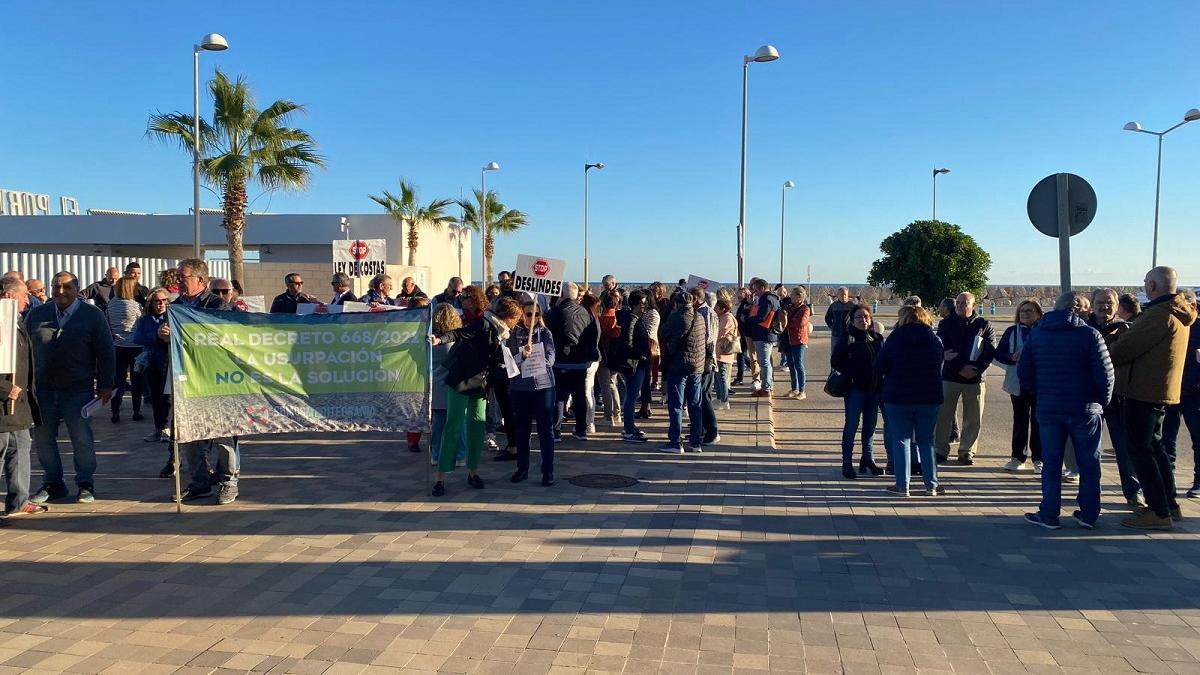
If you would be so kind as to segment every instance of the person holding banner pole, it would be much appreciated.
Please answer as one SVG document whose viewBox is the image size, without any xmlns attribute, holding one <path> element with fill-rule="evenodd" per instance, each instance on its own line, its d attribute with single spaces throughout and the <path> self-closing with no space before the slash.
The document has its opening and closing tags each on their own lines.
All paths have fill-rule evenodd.
<svg viewBox="0 0 1200 675">
<path fill-rule="evenodd" d="M 453 333 L 455 341 L 445 359 L 447 394 L 446 426 L 442 436 L 436 480 L 432 490 L 432 496 L 445 496 L 445 474 L 453 470 L 455 462 L 455 449 L 464 433 L 464 420 L 467 442 L 467 484 L 476 489 L 483 489 L 484 485 L 477 472 L 484 440 L 486 396 L 494 395 L 492 385 L 499 378 L 507 378 L 508 373 L 503 344 L 512 329 L 521 318 L 521 306 L 512 298 L 503 298 L 498 301 L 494 310 L 487 311 L 481 319 Z M 441 343 L 442 339 L 435 336 L 432 341 L 435 346 Z"/>
<path fill-rule="evenodd" d="M 505 345 L 513 356 L 519 373 L 509 378 L 509 390 L 514 418 L 512 428 L 517 440 L 517 469 L 510 479 L 514 484 L 528 479 L 530 459 L 530 432 L 536 419 L 541 459 L 542 484 L 545 488 L 554 485 L 554 445 L 553 430 L 556 419 L 556 394 L 553 368 L 555 359 L 555 352 L 553 338 L 541 319 L 538 303 L 533 297 L 527 295 L 522 304 L 522 320 L 511 331 Z"/>
<path fill-rule="evenodd" d="M 221 437 L 207 440 L 195 441 L 178 445 L 179 450 L 186 458 L 191 478 L 189 484 L 179 497 L 181 502 L 193 501 L 211 496 L 213 479 L 218 483 L 217 505 L 231 504 L 238 496 L 238 479 L 240 472 L 240 459 L 238 445 L 233 437 Z M 197 308 L 225 310 L 228 306 L 224 299 L 208 290 L 209 278 L 207 263 L 197 257 L 180 260 L 178 267 L 179 295 L 173 303 Z M 157 334 L 160 339 L 169 343 L 170 337 L 170 325 L 164 321 Z M 216 472 L 210 475 L 209 450 L 214 451 L 216 456 Z"/>
</svg>

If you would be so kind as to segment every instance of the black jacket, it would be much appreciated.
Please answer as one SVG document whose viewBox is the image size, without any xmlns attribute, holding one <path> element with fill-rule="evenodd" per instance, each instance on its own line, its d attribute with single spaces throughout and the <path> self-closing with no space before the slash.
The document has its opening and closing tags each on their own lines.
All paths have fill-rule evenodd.
<svg viewBox="0 0 1200 675">
<path fill-rule="evenodd" d="M 662 347 L 664 351 L 663 361 L 666 373 L 674 375 L 685 375 L 702 374 L 705 366 L 706 350 L 706 326 L 705 319 L 693 310 L 689 304 L 674 310 L 665 322 L 666 326 L 663 335 Z"/>
<path fill-rule="evenodd" d="M 949 361 L 943 361 L 942 376 L 943 381 L 965 384 L 976 384 L 981 382 L 985 370 L 992 363 L 995 352 L 995 342 L 993 329 L 988 321 L 977 314 L 964 319 L 954 313 L 938 322 L 937 335 L 942 341 L 944 350 L 957 352 L 956 357 Z M 971 364 L 978 370 L 973 378 L 963 378 L 959 372 L 963 367 Z M 971 361 L 970 357 L 976 336 L 981 338 L 981 348 L 976 359 Z"/>
<path fill-rule="evenodd" d="M 37 403 L 32 351 L 30 340 L 22 323 L 18 321 L 16 359 L 16 372 L 10 375 L 0 375 L 0 400 L 7 403 L 0 407 L 0 432 L 4 433 L 28 429 L 33 426 L 41 424 L 40 413 Z M 12 405 L 12 414 L 9 414 L 8 398 L 14 384 L 22 388 L 22 392 Z"/>
<path fill-rule="evenodd" d="M 285 292 L 275 297 L 270 308 L 270 313 L 276 313 L 295 314 L 298 304 L 314 304 L 313 300 L 305 294 L 300 294 L 294 297 Z"/>
<path fill-rule="evenodd" d="M 556 355 L 556 365 L 587 363 L 600 360 L 599 343 L 600 332 L 598 320 L 589 312 L 576 302 L 564 299 L 550 309 L 546 316 L 546 322 L 555 343 Z"/>
<path fill-rule="evenodd" d="M 348 291 L 335 298 L 330 304 L 337 305 L 343 305 L 348 302 L 357 302 L 358 300 L 352 292 Z"/>
<path fill-rule="evenodd" d="M 882 379 L 882 396 L 884 403 L 899 405 L 930 405 L 943 403 L 943 387 L 940 372 L 943 355 L 942 343 L 930 328 L 920 323 L 911 323 L 896 328 L 885 341 L 875 360 L 875 374 Z"/>
<path fill-rule="evenodd" d="M 883 343 L 883 337 L 872 330 L 865 332 L 851 325 L 837 340 L 831 356 L 831 367 L 845 374 L 849 379 L 851 389 L 874 392 L 879 390 L 879 379 L 875 370 L 875 361 Z"/>
<path fill-rule="evenodd" d="M 605 364 L 610 369 L 628 376 L 650 360 L 650 342 L 645 322 L 627 307 L 617 312 L 617 322 L 621 334 L 610 343 Z"/>
<path fill-rule="evenodd" d="M 497 377 L 507 380 L 507 373 L 501 349 L 503 337 L 499 328 L 494 324 L 492 312 L 486 312 L 483 317 L 462 328 L 452 332 L 454 341 L 443 363 L 447 373 L 444 383 L 449 387 L 457 390 L 457 385 L 483 374 L 485 383 L 498 381 Z M 485 390 L 481 389 L 467 393 L 468 397 L 483 398 Z"/>
<path fill-rule="evenodd" d="M 205 290 L 193 299 L 188 299 L 181 295 L 176 298 L 172 303 L 207 309 L 228 310 L 230 306 L 218 295 L 214 294 L 207 290 Z"/>
<path fill-rule="evenodd" d="M 1200 363 L 1197 363 L 1197 354 L 1200 349 L 1200 319 L 1191 325 L 1189 334 L 1188 347 L 1184 368 L 1181 394 L 1187 396 L 1200 395 Z"/>
</svg>

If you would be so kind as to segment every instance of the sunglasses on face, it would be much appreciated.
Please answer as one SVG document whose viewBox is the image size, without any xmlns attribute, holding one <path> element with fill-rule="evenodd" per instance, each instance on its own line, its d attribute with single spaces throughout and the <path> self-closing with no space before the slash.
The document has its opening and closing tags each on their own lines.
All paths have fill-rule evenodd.
<svg viewBox="0 0 1200 675">
<path fill-rule="evenodd" d="M 232 292 L 232 288 L 219 288 L 217 289 L 213 289 L 213 292 L 219 294 L 228 294 Z"/>
<path fill-rule="evenodd" d="M 532 318 L 536 317 L 536 312 L 526 312 L 525 311 L 524 316 L 528 318 Z"/>
</svg>

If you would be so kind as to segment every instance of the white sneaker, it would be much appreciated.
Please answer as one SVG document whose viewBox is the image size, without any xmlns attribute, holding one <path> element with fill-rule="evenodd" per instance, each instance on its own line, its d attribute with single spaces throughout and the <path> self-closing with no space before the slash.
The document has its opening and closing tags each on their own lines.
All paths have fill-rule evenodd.
<svg viewBox="0 0 1200 675">
<path fill-rule="evenodd" d="M 1043 469 L 1043 462 L 1039 461 L 1035 461 L 1033 464 L 1034 472 L 1037 474 L 1041 474 Z"/>
<path fill-rule="evenodd" d="M 694 453 L 702 453 L 702 445 L 697 445 L 689 444 L 686 449 L 687 452 Z"/>
<path fill-rule="evenodd" d="M 684 453 L 684 449 L 681 445 L 677 444 L 666 443 L 658 448 L 658 451 L 669 454 L 675 454 L 680 455 Z"/>
<path fill-rule="evenodd" d="M 722 409 L 726 410 L 730 410 L 730 403 L 729 401 L 725 401 L 722 405 Z"/>
<path fill-rule="evenodd" d="M 498 445 L 495 439 L 495 434 L 487 434 L 485 438 L 485 447 L 489 450 L 495 451 L 498 450 Z"/>
<path fill-rule="evenodd" d="M 803 391 L 799 391 L 795 397 L 796 400 L 802 400 L 806 399 L 806 393 Z"/>
<path fill-rule="evenodd" d="M 1025 461 L 1014 458 L 1005 463 L 1002 467 L 1003 470 L 1011 472 L 1015 472 L 1024 470 L 1026 466 Z"/>
<path fill-rule="evenodd" d="M 1073 470 L 1069 470 L 1063 473 L 1063 478 L 1064 482 L 1070 483 L 1074 484 L 1079 482 L 1079 475 L 1078 471 Z"/>
<path fill-rule="evenodd" d="M 590 434 L 595 434 L 596 432 L 596 427 L 594 423 L 592 424 L 588 424 L 587 427 L 587 433 Z"/>
</svg>

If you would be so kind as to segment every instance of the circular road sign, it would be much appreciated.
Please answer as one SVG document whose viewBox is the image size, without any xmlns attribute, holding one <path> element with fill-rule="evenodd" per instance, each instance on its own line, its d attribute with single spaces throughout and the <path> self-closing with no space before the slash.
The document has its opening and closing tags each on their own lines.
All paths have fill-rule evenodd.
<svg viewBox="0 0 1200 675">
<path fill-rule="evenodd" d="M 1027 211 L 1029 219 L 1037 230 L 1048 236 L 1059 237 L 1058 214 L 1057 174 L 1052 174 L 1039 181 L 1032 190 L 1027 201 Z M 1069 232 L 1072 237 L 1082 232 L 1092 221 L 1097 211 L 1097 199 L 1094 190 L 1086 180 L 1075 174 L 1067 174 Z"/>
</svg>

